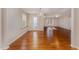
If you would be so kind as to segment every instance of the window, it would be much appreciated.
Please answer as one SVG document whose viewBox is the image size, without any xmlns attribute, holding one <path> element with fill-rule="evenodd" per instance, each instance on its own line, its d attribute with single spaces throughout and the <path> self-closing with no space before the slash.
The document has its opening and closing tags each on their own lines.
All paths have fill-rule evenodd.
<svg viewBox="0 0 79 59">
<path fill-rule="evenodd" d="M 33 20 L 33 26 L 34 28 L 38 27 L 38 17 L 34 17 Z"/>
</svg>

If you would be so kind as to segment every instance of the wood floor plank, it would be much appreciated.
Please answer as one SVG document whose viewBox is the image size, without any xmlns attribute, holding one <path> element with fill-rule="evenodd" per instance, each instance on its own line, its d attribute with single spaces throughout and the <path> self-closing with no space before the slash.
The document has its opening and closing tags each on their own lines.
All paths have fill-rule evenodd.
<svg viewBox="0 0 79 59">
<path fill-rule="evenodd" d="M 69 45 L 71 44 L 70 41 L 70 37 L 71 36 L 67 35 L 71 33 L 66 30 L 64 31 L 63 29 L 62 31 L 56 30 L 49 30 L 46 28 L 48 30 L 42 31 L 30 31 L 27 33 L 26 33 L 21 37 L 11 44 L 9 49 L 7 50 L 76 50 L 76 48 L 73 48 Z M 66 31 L 67 31 L 67 32 L 66 33 Z M 64 32 L 64 33 L 63 34 L 63 32 Z"/>
</svg>

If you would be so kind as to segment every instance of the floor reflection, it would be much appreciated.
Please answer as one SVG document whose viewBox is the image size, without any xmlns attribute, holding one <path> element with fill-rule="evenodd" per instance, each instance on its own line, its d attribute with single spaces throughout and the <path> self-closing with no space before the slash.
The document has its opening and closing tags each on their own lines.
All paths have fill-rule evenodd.
<svg viewBox="0 0 79 59">
<path fill-rule="evenodd" d="M 33 46 L 34 48 L 38 46 L 38 33 L 37 32 L 33 32 Z"/>
<path fill-rule="evenodd" d="M 53 29 L 50 27 L 48 27 L 47 30 L 47 38 L 51 38 L 53 35 Z"/>
<path fill-rule="evenodd" d="M 26 46 L 27 44 L 25 39 L 22 40 L 21 48 L 22 50 L 26 49 Z"/>
</svg>

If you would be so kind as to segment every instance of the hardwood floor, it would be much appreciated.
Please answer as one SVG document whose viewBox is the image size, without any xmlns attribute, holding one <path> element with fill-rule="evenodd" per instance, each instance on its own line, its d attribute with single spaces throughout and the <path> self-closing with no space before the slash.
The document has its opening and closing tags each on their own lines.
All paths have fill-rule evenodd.
<svg viewBox="0 0 79 59">
<path fill-rule="evenodd" d="M 10 48 L 8 50 L 77 50 L 75 48 L 70 47 L 70 36 L 68 34 L 70 34 L 70 32 L 67 31 L 67 30 L 64 31 L 64 30 L 63 31 L 60 31 L 60 30 L 49 30 L 46 28 L 47 30 L 44 31 L 31 31 L 24 34 L 22 37 L 19 38 L 19 39 L 10 45 Z M 69 33 L 66 33 L 66 31 Z M 64 33 L 63 33 L 64 32 Z M 66 34 L 65 33 L 66 33 Z"/>
</svg>

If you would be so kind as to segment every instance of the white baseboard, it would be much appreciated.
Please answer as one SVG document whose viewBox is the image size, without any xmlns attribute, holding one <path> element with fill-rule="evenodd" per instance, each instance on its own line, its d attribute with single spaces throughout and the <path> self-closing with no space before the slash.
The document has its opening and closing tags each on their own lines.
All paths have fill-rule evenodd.
<svg viewBox="0 0 79 59">
<path fill-rule="evenodd" d="M 9 45 L 10 45 L 19 38 L 27 32 L 29 31 L 25 31 L 23 32 L 18 35 L 11 41 L 10 41 Z"/>
<path fill-rule="evenodd" d="M 79 49 L 79 46 L 75 45 L 72 45 L 71 43 L 71 47 L 74 48 Z"/>
<path fill-rule="evenodd" d="M 9 46 L 4 46 L 0 48 L 0 50 L 5 50 L 9 48 Z"/>
<path fill-rule="evenodd" d="M 8 44 L 1 47 L 0 46 L 0 50 L 4 50 L 8 49 L 11 44 L 23 35 L 27 32 L 26 30 L 24 31 L 15 37 L 9 42 L 8 43 Z"/>
<path fill-rule="evenodd" d="M 44 31 L 44 29 L 36 29 L 36 31 Z M 28 31 L 33 31 L 35 29 L 32 29 Z"/>
</svg>

